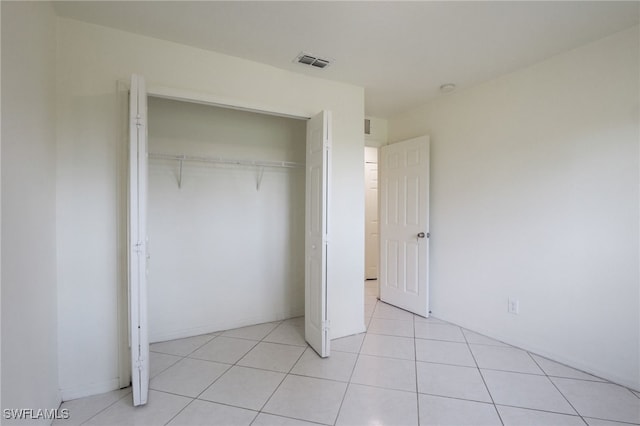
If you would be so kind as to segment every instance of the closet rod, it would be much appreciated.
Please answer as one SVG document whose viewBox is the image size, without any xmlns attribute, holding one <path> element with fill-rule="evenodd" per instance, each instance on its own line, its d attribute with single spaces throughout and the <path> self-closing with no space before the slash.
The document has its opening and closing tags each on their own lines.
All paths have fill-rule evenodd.
<svg viewBox="0 0 640 426">
<path fill-rule="evenodd" d="M 216 157 L 208 157 L 194 156 L 153 153 L 149 153 L 149 159 L 160 159 L 180 161 L 188 161 L 208 163 L 228 164 L 248 166 L 269 167 L 294 168 L 300 168 L 305 166 L 303 164 L 289 161 L 272 161 L 258 160 L 236 159 L 232 159 Z"/>
</svg>

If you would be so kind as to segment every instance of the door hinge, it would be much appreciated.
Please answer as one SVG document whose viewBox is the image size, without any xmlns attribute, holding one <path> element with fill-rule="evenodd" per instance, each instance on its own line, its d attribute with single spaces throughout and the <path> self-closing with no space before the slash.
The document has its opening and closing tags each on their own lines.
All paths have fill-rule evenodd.
<svg viewBox="0 0 640 426">
<path fill-rule="evenodd" d="M 140 254 L 144 253 L 144 249 L 145 243 L 141 241 L 138 241 L 138 242 L 134 244 L 133 249 L 135 253 Z"/>
<path fill-rule="evenodd" d="M 328 320 L 324 320 L 326 321 L 322 321 L 322 331 L 324 332 L 328 332 L 330 329 L 330 321 Z"/>
<path fill-rule="evenodd" d="M 135 363 L 135 368 L 140 371 L 144 370 L 143 369 L 144 358 L 143 360 L 143 358 L 138 358 Z"/>
</svg>

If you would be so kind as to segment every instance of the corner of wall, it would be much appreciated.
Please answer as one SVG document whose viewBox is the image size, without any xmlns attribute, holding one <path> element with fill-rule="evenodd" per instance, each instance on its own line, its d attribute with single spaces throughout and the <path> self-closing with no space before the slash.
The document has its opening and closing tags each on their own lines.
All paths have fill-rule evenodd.
<svg viewBox="0 0 640 426">
<path fill-rule="evenodd" d="M 56 216 L 56 162 L 55 158 L 56 136 L 55 90 L 56 80 L 56 17 L 51 2 L 1 2 L 2 38 L 2 135 L 1 230 L 2 234 L 1 255 L 2 305 L 1 310 L 2 342 L 2 408 L 57 409 L 61 401 L 58 378 L 57 335 Z M 3 419 L 3 424 L 24 423 L 24 419 Z M 37 418 L 37 423 L 49 423 L 51 419 Z"/>
</svg>

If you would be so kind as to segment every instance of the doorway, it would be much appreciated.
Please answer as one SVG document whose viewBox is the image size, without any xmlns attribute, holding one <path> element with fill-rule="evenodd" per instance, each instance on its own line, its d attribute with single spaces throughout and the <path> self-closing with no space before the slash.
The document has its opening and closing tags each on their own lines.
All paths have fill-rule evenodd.
<svg viewBox="0 0 640 426">
<path fill-rule="evenodd" d="M 365 147 L 365 246 L 365 280 L 378 280 L 379 247 L 378 194 L 378 149 L 374 147 Z"/>
<path fill-rule="evenodd" d="M 372 147 L 364 147 L 365 173 L 364 179 L 365 187 L 365 279 L 364 284 L 365 306 L 365 323 L 368 327 L 368 320 L 379 297 L 379 283 L 378 279 L 379 267 L 379 223 L 378 219 L 379 215 L 378 206 L 378 148 Z"/>
</svg>

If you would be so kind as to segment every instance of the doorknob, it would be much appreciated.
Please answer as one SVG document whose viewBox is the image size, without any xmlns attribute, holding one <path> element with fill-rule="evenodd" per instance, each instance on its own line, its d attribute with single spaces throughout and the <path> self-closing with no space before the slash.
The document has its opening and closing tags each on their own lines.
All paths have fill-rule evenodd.
<svg viewBox="0 0 640 426">
<path fill-rule="evenodd" d="M 418 238 L 425 238 L 425 233 L 423 232 L 419 232 L 417 235 Z"/>
</svg>

